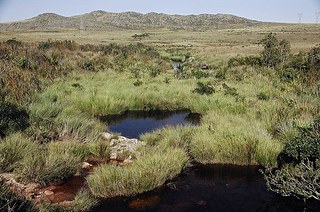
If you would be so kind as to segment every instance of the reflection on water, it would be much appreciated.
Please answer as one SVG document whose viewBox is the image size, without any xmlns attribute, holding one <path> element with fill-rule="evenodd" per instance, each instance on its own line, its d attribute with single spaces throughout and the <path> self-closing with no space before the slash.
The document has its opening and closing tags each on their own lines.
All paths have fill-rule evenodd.
<svg viewBox="0 0 320 212">
<path fill-rule="evenodd" d="M 157 190 L 145 194 L 130 198 L 121 198 L 110 200 L 105 200 L 99 207 L 94 209 L 94 211 L 102 212 L 103 211 L 164 211 L 215 211 L 219 212 L 236 211 L 277 211 L 281 212 L 296 211 L 303 211 L 303 202 L 292 198 L 285 198 L 271 192 L 267 191 L 264 181 L 259 171 L 259 167 L 253 166 L 238 166 L 220 165 L 206 166 L 196 165 L 188 169 L 171 183 L 164 187 Z M 308 206 L 307 211 L 320 211 L 320 203 L 315 201 L 308 201 Z"/>
<path fill-rule="evenodd" d="M 200 114 L 192 113 L 187 110 L 173 111 L 164 111 L 154 110 L 152 111 L 127 111 L 122 114 L 118 115 L 110 115 L 102 117 L 101 120 L 107 123 L 108 127 L 111 132 L 117 133 L 121 133 L 123 136 L 131 138 L 138 138 L 142 133 L 150 132 L 165 126 L 170 126 L 185 125 L 189 124 L 195 125 L 199 124 L 200 120 Z"/>
</svg>

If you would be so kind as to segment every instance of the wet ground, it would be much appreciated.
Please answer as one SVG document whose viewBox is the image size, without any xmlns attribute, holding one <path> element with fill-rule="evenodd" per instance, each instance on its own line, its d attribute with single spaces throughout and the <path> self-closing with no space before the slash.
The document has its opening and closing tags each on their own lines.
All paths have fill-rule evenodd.
<svg viewBox="0 0 320 212">
<path fill-rule="evenodd" d="M 248 212 L 252 211 L 277 212 L 293 212 L 304 211 L 304 202 L 294 198 L 282 197 L 274 193 L 267 190 L 264 179 L 259 171 L 260 167 L 254 166 L 216 165 L 206 166 L 198 164 L 193 164 L 171 182 L 153 191 L 134 197 L 121 197 L 109 200 L 102 201 L 100 205 L 92 210 L 96 212 L 113 211 L 159 211 L 164 212 L 171 211 L 175 212 L 186 211 L 199 211 L 234 212 L 243 211 Z M 152 131 L 168 125 L 173 126 L 189 124 L 195 125 L 199 124 L 201 118 L 200 114 L 194 114 L 189 111 L 184 110 L 182 111 L 153 111 L 149 112 L 135 111 L 128 111 L 120 115 L 110 115 L 102 118 L 107 124 L 109 128 L 112 132 L 118 132 L 127 137 L 132 138 L 136 138 L 143 133 Z M 52 190 L 53 194 L 48 196 L 51 202 L 59 202 L 62 200 L 72 200 L 81 187 L 86 187 L 85 176 L 93 169 L 91 168 L 81 177 L 73 177 L 61 185 L 54 186 L 46 188 L 47 192 Z M 307 201 L 307 211 L 320 212 L 320 201 Z M 97 158 L 93 158 L 87 162 L 95 166 L 101 163 L 108 163 L 111 161 L 101 161 Z"/>
</svg>

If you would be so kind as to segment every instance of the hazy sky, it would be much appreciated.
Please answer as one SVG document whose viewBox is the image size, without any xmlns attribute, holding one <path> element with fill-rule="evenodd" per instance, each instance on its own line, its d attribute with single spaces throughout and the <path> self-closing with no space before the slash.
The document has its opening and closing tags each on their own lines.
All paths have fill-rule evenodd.
<svg viewBox="0 0 320 212">
<path fill-rule="evenodd" d="M 111 12 L 119 12 L 132 11 L 144 13 L 153 12 L 160 12 L 170 14 L 189 14 L 212 13 L 210 14 L 223 13 L 232 14 L 244 17 L 263 21 L 286 22 L 290 22 L 295 23 L 299 21 L 298 13 L 303 14 L 302 18 L 302 22 L 315 23 L 316 19 L 316 11 L 320 11 L 320 0 L 0 0 L 0 22 L 6 22 L 26 19 L 47 12 L 51 12 L 66 16 L 76 15 L 97 10 L 103 10 Z"/>
</svg>

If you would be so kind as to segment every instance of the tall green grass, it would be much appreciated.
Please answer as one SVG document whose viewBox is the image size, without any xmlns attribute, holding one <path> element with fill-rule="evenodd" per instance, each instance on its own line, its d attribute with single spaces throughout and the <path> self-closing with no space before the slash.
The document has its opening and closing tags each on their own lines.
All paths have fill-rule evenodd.
<svg viewBox="0 0 320 212">
<path fill-rule="evenodd" d="M 25 138 L 22 134 L 18 133 L 17 134 L 13 134 L 3 140 L 0 140 L 0 172 L 11 172 L 16 166 L 18 162 L 24 158 L 29 156 L 33 152 L 37 150 L 37 145 L 28 139 Z"/>
<path fill-rule="evenodd" d="M 36 151 L 34 151 L 30 154 L 22 159 L 14 170 L 15 175 L 18 180 L 24 182 L 35 182 L 43 185 L 47 185 L 54 182 L 59 182 L 75 174 L 80 169 L 82 164 L 81 162 L 84 155 L 85 150 L 81 147 L 77 146 L 79 144 L 75 144 L 51 143 L 44 146 L 39 146 Z"/>
<path fill-rule="evenodd" d="M 244 165 L 258 164 L 263 165 L 271 165 L 275 164 L 277 155 L 278 155 L 282 148 L 282 144 L 278 141 L 272 138 L 270 134 L 257 122 L 240 115 L 232 115 L 220 114 L 215 112 L 211 112 L 203 118 L 203 125 L 196 131 L 191 143 L 191 153 L 195 160 L 201 163 L 226 163 Z"/>
<path fill-rule="evenodd" d="M 185 152 L 179 149 L 169 148 L 168 149 L 155 151 L 138 159 L 132 164 L 127 167 L 119 167 L 111 165 L 101 165 L 94 170 L 94 173 L 87 178 L 88 185 L 94 196 L 98 197 L 109 198 L 119 196 L 130 196 L 149 191 L 164 184 L 166 181 L 171 179 L 179 174 L 187 162 L 188 158 Z"/>
</svg>

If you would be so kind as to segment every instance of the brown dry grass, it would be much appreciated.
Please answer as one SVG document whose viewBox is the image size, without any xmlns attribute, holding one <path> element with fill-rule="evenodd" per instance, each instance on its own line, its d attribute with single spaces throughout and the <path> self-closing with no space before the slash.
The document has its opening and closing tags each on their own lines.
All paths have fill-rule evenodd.
<svg viewBox="0 0 320 212">
<path fill-rule="evenodd" d="M 62 31 L 0 31 L 0 41 L 5 41 L 14 37 L 19 40 L 32 42 L 41 41 L 45 41 L 49 39 L 58 40 L 73 40 L 81 44 L 91 43 L 92 44 L 105 44 L 114 43 L 123 44 L 139 42 L 157 47 L 160 49 L 173 48 L 180 48 L 189 50 L 204 59 L 219 58 L 226 58 L 240 54 L 256 54 L 260 52 L 262 47 L 257 45 L 257 41 L 261 39 L 268 33 L 272 32 L 277 33 L 278 39 L 288 39 L 291 43 L 292 50 L 295 54 L 300 51 L 307 51 L 318 43 L 320 43 L 320 25 L 312 24 L 265 24 L 256 26 L 231 29 L 227 29 L 200 31 L 176 30 L 169 30 L 165 29 L 137 31 L 138 30 L 106 31 L 87 31 L 84 35 L 80 35 L 80 32 L 76 30 Z M 145 32 L 151 33 L 150 36 L 139 41 L 130 37 L 135 34 L 140 34 Z"/>
</svg>

